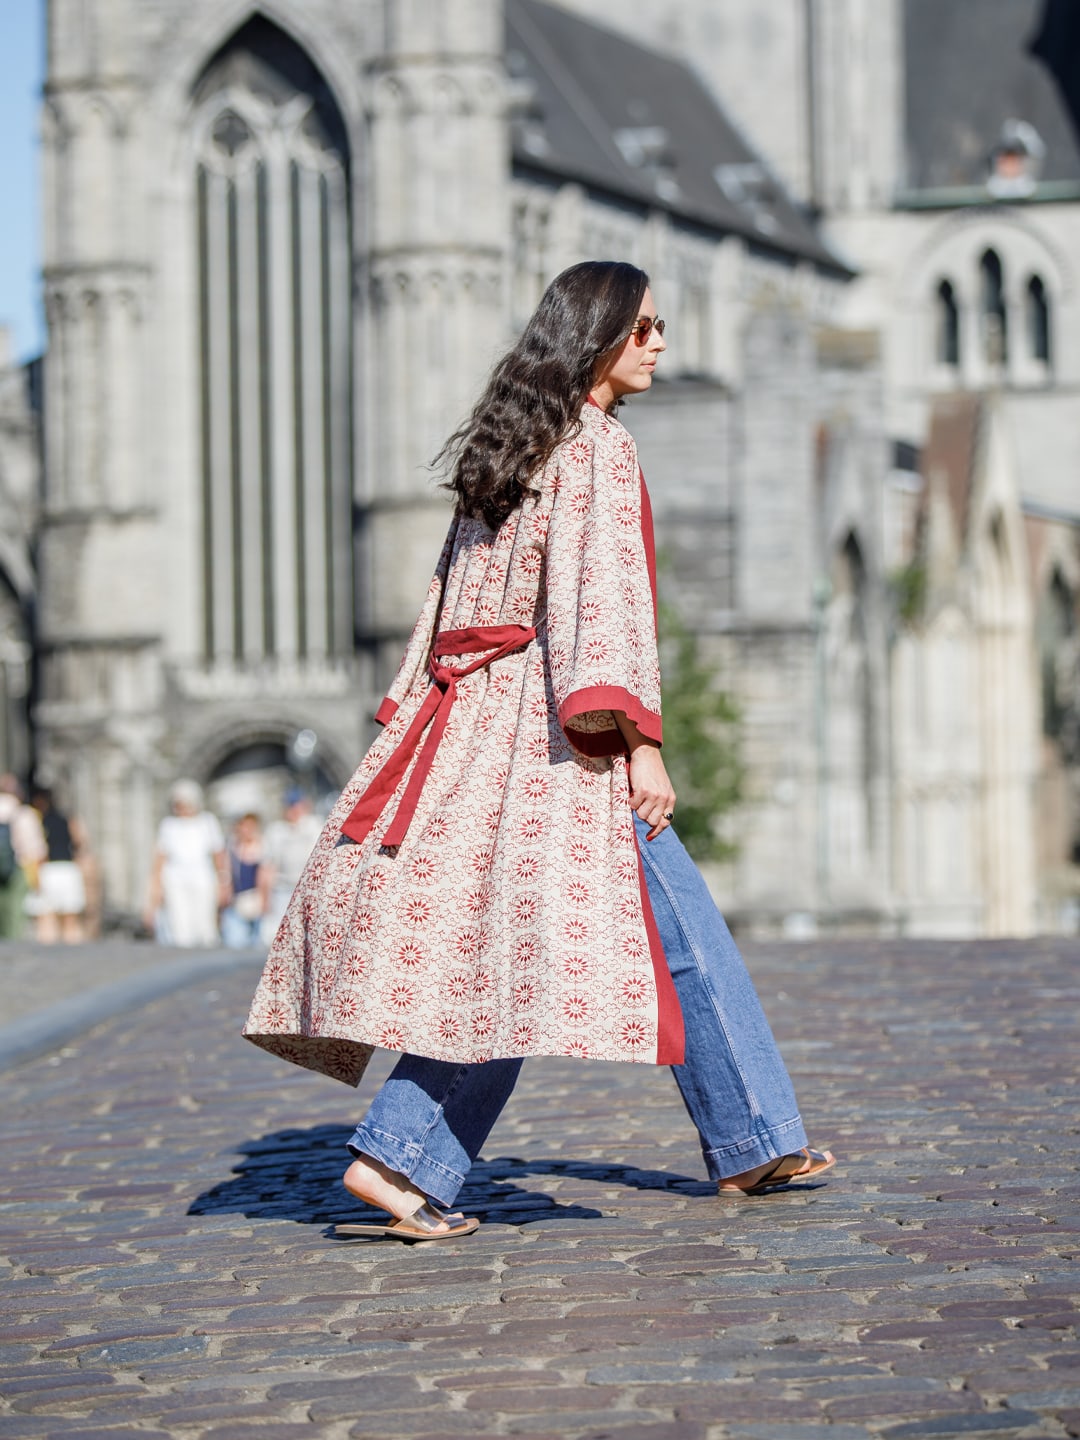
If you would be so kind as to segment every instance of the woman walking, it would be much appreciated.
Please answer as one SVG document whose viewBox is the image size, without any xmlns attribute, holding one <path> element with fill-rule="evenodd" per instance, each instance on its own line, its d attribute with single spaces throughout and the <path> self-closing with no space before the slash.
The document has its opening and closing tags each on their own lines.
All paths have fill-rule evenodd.
<svg viewBox="0 0 1080 1440">
<path fill-rule="evenodd" d="M 338 1226 L 339 1233 L 435 1240 L 472 1232 L 479 1222 L 446 1214 L 530 1054 L 671 1064 L 719 1189 L 744 1195 L 820 1173 L 834 1163 L 831 1153 L 809 1150 L 787 1074 L 745 969 L 701 878 L 671 828 L 676 799 L 663 764 L 652 520 L 633 441 L 614 414 L 623 396 L 648 390 L 665 343 L 646 274 L 627 263 L 589 262 L 565 270 L 549 287 L 520 340 L 496 368 L 469 421 L 446 446 L 457 513 L 395 682 L 375 717 L 385 726 L 329 817 L 275 939 L 244 1031 L 249 1040 L 287 1059 L 356 1085 L 377 1046 L 404 1053 L 352 1139 L 345 1187 L 392 1217 L 383 1225 Z"/>
</svg>

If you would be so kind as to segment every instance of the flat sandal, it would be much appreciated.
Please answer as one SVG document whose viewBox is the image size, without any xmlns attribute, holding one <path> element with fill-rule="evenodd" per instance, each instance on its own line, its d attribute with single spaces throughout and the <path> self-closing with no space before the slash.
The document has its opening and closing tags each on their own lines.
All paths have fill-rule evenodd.
<svg viewBox="0 0 1080 1440">
<path fill-rule="evenodd" d="M 776 1189 L 789 1186 L 795 1181 L 809 1180 L 832 1168 L 836 1163 L 836 1158 L 831 1152 L 802 1147 L 798 1151 L 782 1156 L 756 1181 L 750 1186 L 742 1186 L 721 1181 L 718 1185 L 718 1194 L 752 1196 L 766 1194 Z"/>
<path fill-rule="evenodd" d="M 363 1237 L 398 1240 L 408 1243 L 454 1239 L 474 1233 L 480 1226 L 479 1219 L 456 1213 L 447 1215 L 425 1202 L 410 1216 L 381 1223 L 358 1223 L 340 1224 L 334 1227 L 334 1235 L 344 1238 Z M 448 1228 L 440 1229 L 445 1224 Z"/>
</svg>

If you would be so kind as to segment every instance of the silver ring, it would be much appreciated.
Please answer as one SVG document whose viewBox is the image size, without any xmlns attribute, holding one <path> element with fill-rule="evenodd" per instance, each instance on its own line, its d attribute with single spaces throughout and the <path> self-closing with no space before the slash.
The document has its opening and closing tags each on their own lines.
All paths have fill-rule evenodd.
<svg viewBox="0 0 1080 1440">
<path fill-rule="evenodd" d="M 674 812 L 665 812 L 663 816 L 664 819 L 670 822 L 674 817 Z"/>
</svg>

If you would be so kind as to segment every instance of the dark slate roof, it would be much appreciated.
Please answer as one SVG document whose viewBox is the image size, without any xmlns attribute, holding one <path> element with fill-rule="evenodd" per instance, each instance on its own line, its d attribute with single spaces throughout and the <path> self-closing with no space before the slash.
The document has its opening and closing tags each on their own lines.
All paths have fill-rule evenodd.
<svg viewBox="0 0 1080 1440">
<path fill-rule="evenodd" d="M 812 222 L 794 203 L 725 116 L 695 73 L 679 60 L 651 51 L 627 38 L 541 0 L 506 0 L 506 61 L 517 91 L 512 152 L 517 170 L 577 182 L 636 205 L 659 209 L 718 233 L 736 233 L 771 250 L 813 261 L 846 274 L 846 267 L 825 244 Z"/>
<path fill-rule="evenodd" d="M 1008 120 L 1022 120 L 1033 126 L 1047 148 L 1040 173 L 1043 181 L 1080 181 L 1080 144 L 1049 70 L 1029 53 L 1028 46 L 1040 27 L 1044 0 L 905 0 L 906 112 L 907 174 L 905 187 L 911 190 L 984 185 L 987 173 L 987 159 Z"/>
</svg>

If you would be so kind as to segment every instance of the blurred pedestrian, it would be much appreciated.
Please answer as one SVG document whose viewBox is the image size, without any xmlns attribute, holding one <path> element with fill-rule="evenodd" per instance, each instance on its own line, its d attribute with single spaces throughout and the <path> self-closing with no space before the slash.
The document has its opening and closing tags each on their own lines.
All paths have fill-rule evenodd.
<svg viewBox="0 0 1080 1440">
<path fill-rule="evenodd" d="M 222 939 L 227 947 L 239 949 L 255 947 L 261 943 L 261 926 L 269 907 L 273 871 L 265 858 L 261 823 L 257 813 L 247 813 L 239 818 L 234 825 L 228 848 L 230 884 L 230 898 L 221 915 Z"/>
<path fill-rule="evenodd" d="M 202 788 L 192 779 L 180 779 L 170 789 L 171 813 L 160 822 L 150 876 L 146 920 L 159 942 L 184 947 L 215 945 L 219 940 L 218 912 L 229 896 L 228 867 L 224 835 L 218 819 L 204 807 Z"/>
<path fill-rule="evenodd" d="M 268 944 L 272 940 L 321 831 L 321 825 L 314 813 L 310 798 L 300 787 L 291 787 L 285 792 L 283 816 L 269 825 L 266 831 L 264 852 L 266 861 L 273 871 L 271 897 L 263 928 L 263 936 Z"/>
<path fill-rule="evenodd" d="M 31 804 L 40 817 L 48 855 L 39 867 L 37 891 L 27 898 L 27 912 L 35 918 L 37 941 L 47 944 L 63 943 L 78 944 L 85 938 L 84 921 L 87 897 L 80 857 L 85 849 L 85 841 L 80 822 L 67 816 L 56 807 L 52 789 L 43 786 L 33 789 Z"/>
<path fill-rule="evenodd" d="M 24 803 L 22 786 L 13 774 L 0 774 L 0 939 L 18 939 L 23 935 L 25 924 L 25 906 L 28 895 L 37 890 L 39 866 L 47 857 L 47 847 L 40 817 L 34 809 Z"/>
</svg>

